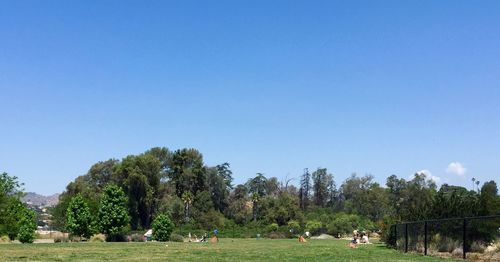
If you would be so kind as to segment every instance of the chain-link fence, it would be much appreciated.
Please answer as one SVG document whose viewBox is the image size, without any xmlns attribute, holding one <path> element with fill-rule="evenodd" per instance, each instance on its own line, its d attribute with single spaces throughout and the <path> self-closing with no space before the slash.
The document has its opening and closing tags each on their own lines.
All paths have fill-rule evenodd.
<svg viewBox="0 0 500 262">
<path fill-rule="evenodd" d="M 388 244 L 403 252 L 414 252 L 429 255 L 450 254 L 454 256 L 460 256 L 466 260 L 468 253 L 498 252 L 498 240 L 500 240 L 500 215 L 494 215 L 492 216 L 486 216 L 459 218 L 439 219 L 418 221 L 399 223 L 391 226 L 390 236 L 388 242 Z"/>
</svg>

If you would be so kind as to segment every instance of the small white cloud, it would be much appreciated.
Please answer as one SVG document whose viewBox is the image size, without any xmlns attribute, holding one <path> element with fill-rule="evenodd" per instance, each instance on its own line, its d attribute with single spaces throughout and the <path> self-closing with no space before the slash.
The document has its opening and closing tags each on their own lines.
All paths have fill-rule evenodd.
<svg viewBox="0 0 500 262">
<path fill-rule="evenodd" d="M 454 174 L 459 176 L 464 177 L 467 171 L 467 169 L 459 162 L 453 162 L 449 164 L 446 170 L 447 174 L 448 173 Z"/>
<path fill-rule="evenodd" d="M 416 173 L 421 174 L 423 174 L 429 179 L 433 181 L 435 182 L 433 183 L 439 184 L 441 180 L 441 178 L 437 176 L 432 175 L 432 174 L 429 170 L 425 169 L 423 170 L 421 170 Z"/>
</svg>

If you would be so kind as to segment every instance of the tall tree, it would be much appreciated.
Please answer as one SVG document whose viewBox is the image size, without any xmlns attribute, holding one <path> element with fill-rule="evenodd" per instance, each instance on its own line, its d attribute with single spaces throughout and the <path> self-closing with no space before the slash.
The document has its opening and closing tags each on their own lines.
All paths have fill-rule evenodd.
<svg viewBox="0 0 500 262">
<path fill-rule="evenodd" d="M 304 171 L 303 175 L 301 177 L 300 183 L 299 196 L 300 206 L 302 210 L 306 210 L 309 204 L 309 198 L 310 198 L 309 194 L 311 190 L 311 184 L 310 186 L 311 180 L 311 176 L 307 168 L 305 168 Z"/>
<path fill-rule="evenodd" d="M 161 163 L 159 159 L 150 154 L 143 154 L 138 156 L 128 156 L 122 160 L 120 164 L 116 166 L 114 171 L 119 185 L 121 185 L 129 199 L 128 205 L 129 209 L 129 214 L 131 218 L 131 225 L 132 229 L 145 228 L 149 228 L 156 210 L 157 210 L 157 203 L 160 198 L 158 194 L 160 189 L 161 169 Z"/>
<path fill-rule="evenodd" d="M 24 213 L 22 217 L 19 221 L 19 230 L 18 237 L 20 242 L 23 243 L 33 243 L 35 238 L 35 231 L 37 227 L 35 222 L 36 218 L 36 216 L 35 212 L 29 209 L 25 208 L 23 213 Z"/>
<path fill-rule="evenodd" d="M 116 185 L 110 184 L 104 190 L 103 194 L 101 198 L 100 206 L 98 216 L 99 231 L 107 235 L 109 239 L 114 239 L 114 237 L 122 232 L 124 228 L 128 225 L 130 220 L 127 207 L 128 199 L 122 189 Z"/>
<path fill-rule="evenodd" d="M 326 168 L 319 168 L 314 172 L 312 174 L 313 185 L 314 199 L 314 204 L 319 207 L 325 207 L 328 199 L 328 195 L 329 177 Z"/>
<path fill-rule="evenodd" d="M 339 193 L 337 189 L 336 184 L 334 180 L 334 176 L 331 174 L 330 173 L 327 177 L 328 185 L 328 194 L 329 198 L 328 201 L 328 205 L 333 208 L 335 208 L 338 206 L 339 194 Z"/>
<path fill-rule="evenodd" d="M 228 205 L 228 199 L 230 191 L 232 188 L 231 181 L 232 183 L 232 172 L 230 171 L 228 162 L 209 169 L 207 170 L 209 191 L 211 194 L 211 198 L 215 209 L 220 212 L 224 212 Z"/>
<path fill-rule="evenodd" d="M 168 174 L 170 180 L 174 185 L 177 196 L 182 197 L 184 192 L 190 192 L 194 195 L 199 192 L 207 189 L 206 172 L 206 167 L 204 166 L 202 154 L 195 149 L 184 149 L 180 150 L 177 150 L 173 153 Z"/>
<path fill-rule="evenodd" d="M 67 222 L 66 223 L 66 228 L 72 235 L 83 237 L 88 239 L 92 236 L 93 232 L 92 226 L 93 220 L 88 205 L 80 194 L 78 194 L 70 201 L 66 215 Z"/>
<path fill-rule="evenodd" d="M 24 195 L 22 187 L 24 185 L 18 181 L 17 177 L 11 176 L 4 172 L 0 174 L 0 235 L 7 235 L 13 241 L 18 235 L 21 226 L 20 221 L 24 216 L 26 208 L 19 198 Z"/>
<path fill-rule="evenodd" d="M 498 194 L 498 190 L 496 182 L 492 180 L 483 184 L 481 188 L 479 200 L 480 206 L 480 211 L 481 215 L 493 215 L 500 214 L 500 197 Z"/>
<path fill-rule="evenodd" d="M 181 198 L 184 203 L 185 221 L 187 224 L 190 220 L 190 208 L 192 204 L 193 200 L 193 194 L 189 191 L 185 191 L 182 196 Z"/>
<path fill-rule="evenodd" d="M 261 173 L 257 173 L 255 177 L 248 180 L 246 184 L 247 188 L 248 187 L 250 195 L 251 194 L 256 194 L 261 198 L 267 195 L 268 183 L 267 185 L 268 179 Z"/>
</svg>

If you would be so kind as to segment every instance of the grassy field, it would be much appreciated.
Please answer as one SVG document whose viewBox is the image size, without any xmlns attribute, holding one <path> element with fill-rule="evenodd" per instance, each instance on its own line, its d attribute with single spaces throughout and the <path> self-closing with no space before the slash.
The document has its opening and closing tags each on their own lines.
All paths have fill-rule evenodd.
<svg viewBox="0 0 500 262">
<path fill-rule="evenodd" d="M 356 249 L 347 248 L 347 240 L 310 240 L 306 243 L 300 243 L 296 240 L 242 239 L 221 239 L 218 244 L 196 243 L 178 243 L 174 242 L 162 243 L 153 242 L 145 243 L 132 242 L 126 243 L 61 243 L 24 245 L 20 244 L 6 244 L 0 245 L 0 261 L 77 261 L 130 260 L 137 261 L 141 260 L 152 261 L 266 261 L 442 261 L 446 259 L 409 254 L 403 254 L 394 250 L 388 249 L 382 244 L 363 245 Z"/>
</svg>

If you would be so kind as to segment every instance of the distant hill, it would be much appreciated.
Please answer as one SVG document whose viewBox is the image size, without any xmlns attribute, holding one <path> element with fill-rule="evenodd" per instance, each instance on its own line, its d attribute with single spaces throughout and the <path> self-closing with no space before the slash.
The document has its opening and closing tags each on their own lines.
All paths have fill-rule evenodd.
<svg viewBox="0 0 500 262">
<path fill-rule="evenodd" d="M 29 203 L 36 206 L 56 206 L 59 200 L 59 194 L 55 194 L 50 196 L 46 196 L 42 195 L 32 192 L 28 192 L 22 199 L 24 203 Z"/>
</svg>

